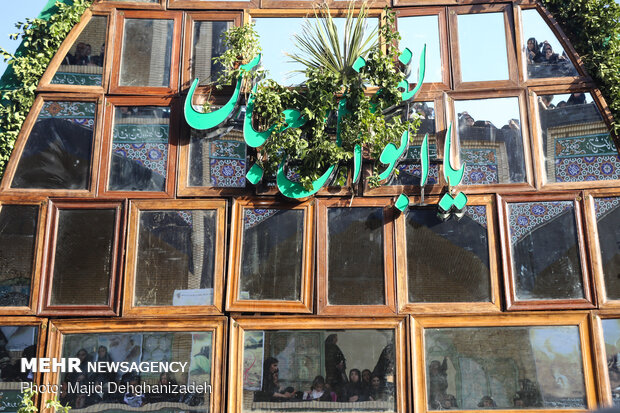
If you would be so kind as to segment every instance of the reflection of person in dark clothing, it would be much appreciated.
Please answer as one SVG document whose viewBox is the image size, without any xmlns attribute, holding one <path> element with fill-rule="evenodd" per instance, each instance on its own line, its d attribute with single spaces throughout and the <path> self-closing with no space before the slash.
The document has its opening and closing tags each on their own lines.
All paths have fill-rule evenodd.
<svg viewBox="0 0 620 413">
<path fill-rule="evenodd" d="M 534 37 L 532 37 L 527 40 L 527 48 L 526 52 L 528 64 L 532 64 L 540 60 L 540 46 Z"/>
<path fill-rule="evenodd" d="M 385 391 L 385 387 L 383 382 L 380 376 L 374 373 L 371 378 L 371 385 L 369 397 L 369 400 L 378 401 L 384 401 L 389 400 L 389 396 Z"/>
<path fill-rule="evenodd" d="M 447 357 L 444 357 L 442 364 L 437 360 L 430 361 L 429 370 L 429 392 L 431 407 L 437 408 L 442 405 L 442 401 L 446 398 L 446 392 L 448 387 L 447 374 Z"/>
<path fill-rule="evenodd" d="M 263 381 L 261 391 L 255 393 L 254 398 L 255 401 L 280 401 L 294 397 L 294 388 L 287 388 L 283 390 L 280 389 L 279 380 L 279 370 L 278 366 L 279 360 L 273 357 L 267 357 L 263 364 Z"/>
<path fill-rule="evenodd" d="M 351 369 L 349 373 L 349 382 L 346 386 L 346 399 L 343 401 L 353 402 L 357 402 L 364 401 L 368 400 L 368 395 L 362 385 L 361 376 L 361 372 L 357 369 Z"/>
<path fill-rule="evenodd" d="M 337 395 L 339 400 L 344 399 L 345 386 L 348 381 L 346 373 L 346 358 L 337 344 L 337 334 L 330 334 L 325 341 L 325 360 L 326 382 Z"/>
</svg>

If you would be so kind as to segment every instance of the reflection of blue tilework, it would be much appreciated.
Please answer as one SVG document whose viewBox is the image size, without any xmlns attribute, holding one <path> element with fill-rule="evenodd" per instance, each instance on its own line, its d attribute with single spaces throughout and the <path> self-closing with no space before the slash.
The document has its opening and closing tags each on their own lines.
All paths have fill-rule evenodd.
<svg viewBox="0 0 620 413">
<path fill-rule="evenodd" d="M 244 229 L 246 230 L 251 228 L 257 225 L 280 211 L 277 209 L 263 209 L 255 208 L 253 209 L 244 209 Z"/>
<path fill-rule="evenodd" d="M 474 205 L 472 206 L 470 205 L 465 208 L 467 216 L 471 218 L 480 225 L 485 228 L 487 228 L 487 221 L 486 206 L 482 205 Z"/>
<path fill-rule="evenodd" d="M 620 205 L 620 197 L 608 197 L 606 198 L 595 198 L 594 201 L 596 217 L 599 221 L 610 212 L 615 209 Z"/>
<path fill-rule="evenodd" d="M 246 164 L 244 160 L 226 159 L 210 159 L 210 175 L 211 185 L 214 187 L 238 187 L 242 188 L 245 187 Z"/>
<path fill-rule="evenodd" d="M 419 163 L 400 163 L 397 167 L 399 174 L 390 184 L 393 185 L 419 185 L 421 174 L 421 167 Z M 439 165 L 431 163 L 429 169 L 427 185 L 433 185 L 439 183 Z M 408 182 L 407 176 L 414 177 L 416 182 Z"/>
<path fill-rule="evenodd" d="M 556 138 L 554 150 L 555 168 L 555 176 L 556 182 L 576 182 L 602 180 L 611 180 L 620 179 L 620 158 L 613 143 L 607 133 L 598 134 L 572 137 Z"/>
<path fill-rule="evenodd" d="M 192 215 L 192 211 L 190 211 L 178 210 L 177 213 L 189 226 L 192 226 L 193 222 Z"/>
<path fill-rule="evenodd" d="M 169 124 L 115 124 L 113 131 L 112 153 L 129 159 L 149 169 L 165 178 L 167 173 L 168 142 L 169 130 Z"/>
<path fill-rule="evenodd" d="M 495 184 L 499 183 L 497 167 L 497 151 L 493 148 L 461 148 L 461 162 L 465 164 L 465 171 L 463 180 L 463 184 L 472 185 Z"/>
<path fill-rule="evenodd" d="M 228 140 L 220 139 L 209 142 L 210 174 L 211 185 L 215 187 L 238 187 L 243 188 L 246 184 L 245 176 L 246 172 L 246 153 L 247 147 L 244 142 L 236 140 Z"/>
<path fill-rule="evenodd" d="M 555 202 L 549 202 L 513 203 L 508 205 L 509 225 L 511 240 L 512 244 L 515 244 L 535 230 L 566 212 L 573 209 L 573 201 L 557 201 Z"/>
<path fill-rule="evenodd" d="M 96 102 L 74 102 L 52 101 L 48 101 L 44 103 L 37 120 L 55 118 L 62 119 L 93 129 L 94 125 L 96 109 Z"/>
</svg>

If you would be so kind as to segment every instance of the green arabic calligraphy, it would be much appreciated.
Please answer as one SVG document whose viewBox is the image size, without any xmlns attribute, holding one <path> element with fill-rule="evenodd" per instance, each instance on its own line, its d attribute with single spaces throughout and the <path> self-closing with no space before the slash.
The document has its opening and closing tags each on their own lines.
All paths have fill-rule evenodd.
<svg viewBox="0 0 620 413">
<path fill-rule="evenodd" d="M 186 121 L 192 128 L 202 130 L 214 128 L 230 119 L 238 105 L 245 74 L 253 70 L 259 65 L 261 58 L 260 53 L 249 63 L 241 66 L 242 74 L 238 77 L 234 92 L 226 104 L 220 108 L 208 113 L 202 113 L 195 110 L 191 104 L 199 79 L 194 80 L 185 101 L 184 111 Z M 252 121 L 257 84 L 254 84 L 247 102 L 245 115 L 243 121 L 243 137 L 248 146 L 255 148 L 262 146 L 273 134 L 278 134 L 290 128 L 301 128 L 307 121 L 298 109 L 288 109 L 283 111 L 286 126 L 279 128 L 274 124 L 262 132 L 254 129 Z M 276 172 L 276 184 L 281 193 L 290 198 L 300 199 L 313 195 L 332 180 L 338 164 L 330 165 L 320 177 L 313 182 L 310 189 L 306 189 L 302 184 L 290 180 L 286 175 L 287 157 L 285 153 Z M 389 143 L 380 154 L 379 161 L 387 167 L 378 175 L 381 182 L 389 179 L 397 165 L 407 151 L 409 144 L 409 131 L 405 130 L 402 135 L 399 146 Z M 425 76 L 426 66 L 426 45 L 424 45 L 419 61 L 418 82 L 413 89 L 409 91 L 409 82 L 405 79 L 398 84 L 401 94 L 401 105 L 407 104 L 413 100 L 420 90 Z M 459 185 L 463 176 L 464 166 L 457 170 L 450 165 L 451 137 L 451 126 L 448 127 L 444 157 L 444 174 L 450 188 Z M 449 192 L 444 195 L 439 204 L 441 210 L 447 212 L 454 208 L 461 211 L 468 199 L 462 192 L 453 197 Z M 424 187 L 428 180 L 429 166 L 428 133 L 423 140 L 421 151 L 421 179 L 422 203 L 424 198 Z M 343 117 L 349 114 L 346 95 L 338 102 L 336 129 L 336 142 L 339 147 L 342 143 L 340 123 Z M 360 144 L 355 144 L 353 152 L 353 183 L 359 182 L 362 166 L 362 148 Z M 258 184 L 264 176 L 264 169 L 258 164 L 253 164 L 245 176 L 253 184 Z M 413 53 L 407 48 L 399 55 L 399 61 L 408 68 L 413 58 Z M 403 194 L 398 197 L 395 206 L 403 212 L 409 205 L 409 199 Z M 358 73 L 366 65 L 366 61 L 360 56 L 352 67 Z"/>
</svg>

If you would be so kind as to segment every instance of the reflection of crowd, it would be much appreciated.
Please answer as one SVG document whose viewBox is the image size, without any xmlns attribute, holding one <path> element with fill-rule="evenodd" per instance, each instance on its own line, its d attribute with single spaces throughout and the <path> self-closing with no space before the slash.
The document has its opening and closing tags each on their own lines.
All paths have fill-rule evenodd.
<svg viewBox="0 0 620 413">
<path fill-rule="evenodd" d="M 563 50 L 561 55 L 554 52 L 553 48 L 550 43 L 546 40 L 540 43 L 533 37 L 527 39 L 526 56 L 528 66 L 529 76 L 532 77 L 569 76 L 575 75 L 573 66 Z"/>
<path fill-rule="evenodd" d="M 580 105 L 586 104 L 586 94 L 579 92 L 575 92 L 570 95 L 567 101 L 560 101 L 557 106 L 552 103 L 554 95 L 544 95 L 539 97 L 539 110 L 546 110 L 565 107 L 567 106 Z"/>
<path fill-rule="evenodd" d="M 81 361 L 79 367 L 82 372 L 72 372 L 67 374 L 62 382 L 59 399 L 62 405 L 68 405 L 73 408 L 79 409 L 100 403 L 121 403 L 133 407 L 140 407 L 146 404 L 162 402 L 180 402 L 194 406 L 202 403 L 201 397 L 190 394 L 182 394 L 167 386 L 178 384 L 171 373 L 161 373 L 158 383 L 160 391 L 150 394 L 136 394 L 129 391 L 143 383 L 140 376 L 133 372 L 124 373 L 120 380 L 116 380 L 116 374 L 112 372 L 88 372 L 88 362 L 92 360 L 86 349 L 80 349 L 75 356 Z M 111 362 L 112 359 L 106 346 L 99 346 L 96 357 L 93 361 L 102 362 Z M 100 388 L 102 392 L 89 394 L 82 392 L 78 386 L 88 386 L 85 388 Z M 130 386 L 125 393 L 113 391 L 119 387 L 111 384 Z M 69 392 L 69 384 L 77 391 Z"/>
<path fill-rule="evenodd" d="M 492 122 L 485 120 L 479 120 L 477 121 L 466 111 L 457 114 L 458 118 L 459 131 L 470 127 L 486 127 L 494 129 L 498 129 Z M 520 123 L 519 119 L 511 119 L 504 125 L 499 129 L 503 129 L 520 130 Z"/>
<path fill-rule="evenodd" d="M 429 401 L 429 405 L 431 409 L 436 410 L 459 409 L 456 398 L 453 394 L 448 393 L 448 380 L 447 369 L 448 371 L 447 357 L 444 357 L 443 362 L 436 360 L 432 360 L 429 365 L 428 379 Z M 513 397 L 513 406 L 516 408 L 523 408 L 542 407 L 542 398 L 537 384 L 528 379 L 519 380 L 520 388 Z M 493 409 L 498 407 L 492 396 L 484 395 L 477 404 L 478 408 L 489 409 Z"/>
<path fill-rule="evenodd" d="M 24 358 L 28 360 L 36 357 L 36 349 L 35 345 L 31 345 L 25 348 L 21 353 L 21 357 L 12 362 L 12 358 L 9 352 L 6 348 L 8 342 L 2 332 L 0 332 L 0 382 L 32 382 L 34 378 L 34 373 L 31 371 L 21 372 L 21 359 Z"/>
<path fill-rule="evenodd" d="M 104 62 L 105 52 L 105 44 L 101 44 L 100 54 L 96 56 L 92 56 L 92 46 L 87 43 L 80 42 L 76 45 L 75 54 L 68 52 L 64 59 L 63 64 L 68 65 L 89 66 L 98 66 L 102 67 Z"/>
<path fill-rule="evenodd" d="M 290 387 L 286 387 L 279 382 L 279 375 L 278 360 L 273 357 L 267 357 L 263 366 L 263 383 L 261 391 L 255 393 L 254 401 L 298 401 L 307 400 L 350 402 L 375 401 L 392 401 L 394 397 L 394 346 L 390 344 L 384 348 L 373 371 L 366 369 L 362 371 L 356 368 L 350 369 L 347 375 L 346 358 L 337 344 L 337 334 L 330 334 L 325 341 L 325 377 L 320 375 L 315 377 L 309 390 L 304 392 Z"/>
</svg>

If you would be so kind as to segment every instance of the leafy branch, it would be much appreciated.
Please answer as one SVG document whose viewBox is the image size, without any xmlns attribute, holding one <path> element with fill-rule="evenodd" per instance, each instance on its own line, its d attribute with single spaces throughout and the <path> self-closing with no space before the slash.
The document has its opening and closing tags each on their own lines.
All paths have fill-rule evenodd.
<svg viewBox="0 0 620 413">
<path fill-rule="evenodd" d="M 16 28 L 22 32 L 9 35 L 12 40 L 22 39 L 22 46 L 15 55 L 0 47 L 0 54 L 13 70 L 17 83 L 17 88 L 10 90 L 0 90 L 0 175 L 3 173 L 22 125 L 34 101 L 36 89 L 41 78 L 58 49 L 70 31 L 79 21 L 84 12 L 90 5 L 93 0 L 73 0 L 73 4 L 69 5 L 56 1 L 57 11 L 48 20 L 36 18 L 17 23 Z"/>
</svg>

